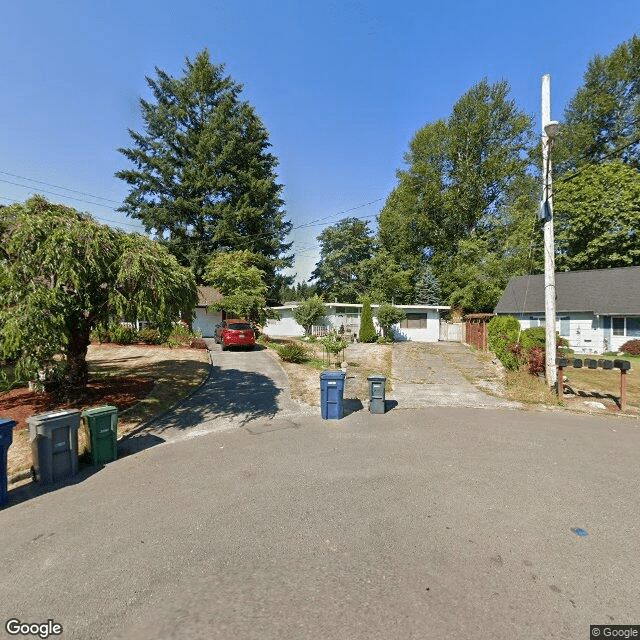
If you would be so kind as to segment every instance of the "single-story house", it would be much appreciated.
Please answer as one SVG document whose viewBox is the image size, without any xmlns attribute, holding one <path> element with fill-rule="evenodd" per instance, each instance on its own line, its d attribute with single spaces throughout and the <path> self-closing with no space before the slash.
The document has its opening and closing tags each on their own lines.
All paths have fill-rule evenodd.
<svg viewBox="0 0 640 640">
<path fill-rule="evenodd" d="M 563 337 L 568 339 L 571 346 L 578 354 L 603 353 L 617 350 L 628 340 L 640 338 L 640 266 L 568 272 L 555 273 L 556 299 L 556 331 Z M 499 315 L 512 315 L 519 319 L 522 329 L 544 325 L 545 318 L 544 289 L 544 274 L 511 278 L 494 312 Z"/>
<path fill-rule="evenodd" d="M 223 296 L 218 290 L 213 287 L 205 286 L 197 286 L 198 299 L 197 305 L 194 311 L 194 317 L 192 323 L 192 328 L 194 332 L 200 332 L 203 337 L 214 337 L 215 330 L 215 326 L 223 320 L 223 311 L 210 312 L 207 308 L 215 302 L 221 301 Z"/>
<path fill-rule="evenodd" d="M 409 340 L 424 342 L 435 342 L 439 341 L 440 312 L 450 310 L 449 306 L 411 305 L 395 305 L 406 313 L 407 319 L 392 327 L 395 339 L 400 341 Z M 346 335 L 357 335 L 360 327 L 362 304 L 335 303 L 324 303 L 327 310 L 322 326 L 330 330 L 342 331 Z M 262 331 L 271 337 L 288 337 L 304 335 L 304 328 L 296 322 L 293 313 L 298 304 L 294 302 L 271 308 L 279 313 L 280 320 L 268 319 Z M 381 330 L 375 317 L 375 311 L 379 305 L 372 305 L 374 325 L 381 335 Z"/>
</svg>

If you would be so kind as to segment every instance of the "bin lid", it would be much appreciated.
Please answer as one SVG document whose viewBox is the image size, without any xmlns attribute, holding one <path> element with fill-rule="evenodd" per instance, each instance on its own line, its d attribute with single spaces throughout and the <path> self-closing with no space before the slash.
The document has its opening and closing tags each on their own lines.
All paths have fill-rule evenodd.
<svg viewBox="0 0 640 640">
<path fill-rule="evenodd" d="M 85 409 L 82 413 L 82 417 L 89 417 L 98 416 L 104 414 L 110 414 L 119 412 L 116 406 L 106 405 L 104 406 Z"/>
<path fill-rule="evenodd" d="M 381 374 L 370 374 L 367 379 L 373 381 L 386 381 L 386 376 L 385 376 Z"/>
<path fill-rule="evenodd" d="M 320 375 L 320 380 L 334 380 L 345 379 L 346 374 L 343 370 L 337 371 L 323 371 Z"/>
<path fill-rule="evenodd" d="M 0 430 L 12 430 L 13 428 L 17 423 L 16 421 L 10 418 L 6 418 L 0 417 Z"/>
<path fill-rule="evenodd" d="M 63 417 L 79 415 L 81 410 L 75 409 L 69 410 L 62 410 L 42 413 L 33 415 L 26 420 L 28 424 L 36 424 L 41 422 L 45 422 L 51 420 L 58 420 Z"/>
</svg>

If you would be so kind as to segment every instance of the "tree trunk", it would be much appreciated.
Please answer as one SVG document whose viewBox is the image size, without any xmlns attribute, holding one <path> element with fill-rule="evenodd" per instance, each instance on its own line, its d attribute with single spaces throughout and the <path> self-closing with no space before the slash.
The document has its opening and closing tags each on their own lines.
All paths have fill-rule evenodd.
<svg viewBox="0 0 640 640">
<path fill-rule="evenodd" d="M 68 396 L 77 396 L 82 394 L 86 388 L 88 381 L 88 367 L 86 359 L 88 347 L 90 343 L 90 330 L 88 328 L 72 332 L 67 349 L 67 368 L 64 380 L 62 385 L 64 394 Z"/>
</svg>

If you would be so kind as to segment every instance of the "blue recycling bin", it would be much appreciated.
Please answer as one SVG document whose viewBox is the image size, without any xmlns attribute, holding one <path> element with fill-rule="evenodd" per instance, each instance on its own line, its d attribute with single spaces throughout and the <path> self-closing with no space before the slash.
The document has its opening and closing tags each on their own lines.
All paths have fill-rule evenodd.
<svg viewBox="0 0 640 640">
<path fill-rule="evenodd" d="M 2 466 L 0 470 L 0 507 L 5 506 L 8 500 L 7 465 L 7 456 L 8 450 L 12 442 L 13 432 L 13 428 L 16 424 L 16 421 L 8 418 L 0 418 L 0 453 Z"/>
<path fill-rule="evenodd" d="M 346 373 L 343 371 L 325 371 L 320 374 L 321 398 L 321 413 L 322 419 L 342 419 L 344 415 L 343 396 Z"/>
</svg>

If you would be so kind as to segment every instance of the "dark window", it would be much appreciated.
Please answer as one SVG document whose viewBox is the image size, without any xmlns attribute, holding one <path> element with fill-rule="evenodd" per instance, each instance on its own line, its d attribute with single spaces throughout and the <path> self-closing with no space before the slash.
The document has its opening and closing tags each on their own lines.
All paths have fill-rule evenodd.
<svg viewBox="0 0 640 640">
<path fill-rule="evenodd" d="M 613 336 L 624 336 L 625 320 L 623 317 L 612 318 L 613 328 Z"/>
<path fill-rule="evenodd" d="M 428 313 L 406 313 L 406 319 L 400 323 L 400 328 L 407 328 L 411 329 L 416 328 L 427 328 Z"/>
<path fill-rule="evenodd" d="M 627 323 L 627 336 L 632 337 L 640 337 L 640 318 L 633 318 L 629 317 L 626 319 Z"/>
<path fill-rule="evenodd" d="M 238 330 L 243 331 L 252 330 L 252 328 L 249 324 L 245 323 L 229 323 L 226 327 L 230 330 Z"/>
</svg>

